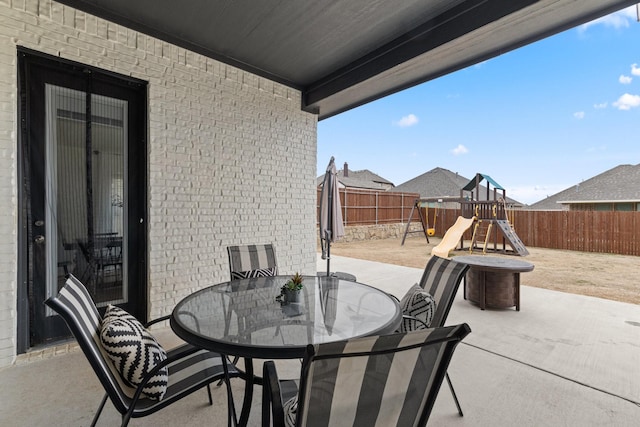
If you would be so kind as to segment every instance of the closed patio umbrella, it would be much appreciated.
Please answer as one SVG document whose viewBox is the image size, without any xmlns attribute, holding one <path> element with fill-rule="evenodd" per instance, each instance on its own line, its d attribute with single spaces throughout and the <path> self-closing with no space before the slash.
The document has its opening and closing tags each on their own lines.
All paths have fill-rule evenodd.
<svg viewBox="0 0 640 427">
<path fill-rule="evenodd" d="M 337 173 L 334 161 L 334 157 L 331 158 L 327 168 L 322 187 L 320 202 L 320 234 L 322 253 L 322 259 L 327 259 L 327 276 L 330 276 L 330 247 L 331 243 L 344 236 L 344 229 L 338 187 Z"/>
</svg>

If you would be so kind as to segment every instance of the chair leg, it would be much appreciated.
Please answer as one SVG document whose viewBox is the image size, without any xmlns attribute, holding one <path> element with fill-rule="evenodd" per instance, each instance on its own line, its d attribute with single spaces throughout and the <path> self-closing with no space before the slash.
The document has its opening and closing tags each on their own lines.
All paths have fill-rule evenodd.
<svg viewBox="0 0 640 427">
<path fill-rule="evenodd" d="M 445 375 L 450 389 L 456 405 L 460 416 L 464 416 L 456 394 L 455 392 L 449 376 L 447 371 Z"/>
<path fill-rule="evenodd" d="M 106 392 L 102 400 L 94 417 L 90 426 L 95 427 L 96 424 L 107 400 L 108 398 L 108 394 L 107 396 Z"/>
<path fill-rule="evenodd" d="M 227 360 L 226 355 L 221 355 L 223 367 L 224 375 L 223 379 L 227 389 L 227 398 L 228 420 L 228 427 L 236 427 L 238 424 L 233 397 L 229 375 Z"/>
<path fill-rule="evenodd" d="M 207 389 L 209 402 L 210 406 L 213 406 L 212 392 L 211 391 L 210 384 L 207 384 Z"/>
</svg>

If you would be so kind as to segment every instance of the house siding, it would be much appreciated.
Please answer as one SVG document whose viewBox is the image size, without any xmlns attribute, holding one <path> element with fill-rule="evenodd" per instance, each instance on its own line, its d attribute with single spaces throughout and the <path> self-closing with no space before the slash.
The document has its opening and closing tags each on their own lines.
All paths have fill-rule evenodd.
<svg viewBox="0 0 640 427">
<path fill-rule="evenodd" d="M 0 367 L 13 363 L 16 355 L 17 310 L 16 306 L 18 185 L 17 166 L 17 45 L 45 53 L 148 81 L 148 194 L 149 218 L 148 231 L 148 305 L 150 318 L 168 314 L 179 300 L 193 291 L 228 278 L 227 245 L 274 242 L 281 273 L 298 271 L 313 275 L 316 269 L 315 208 L 315 185 L 317 116 L 301 111 L 301 95 L 298 91 L 55 2 L 44 0 L 0 0 L 0 202 L 3 206 L 0 218 Z"/>
</svg>

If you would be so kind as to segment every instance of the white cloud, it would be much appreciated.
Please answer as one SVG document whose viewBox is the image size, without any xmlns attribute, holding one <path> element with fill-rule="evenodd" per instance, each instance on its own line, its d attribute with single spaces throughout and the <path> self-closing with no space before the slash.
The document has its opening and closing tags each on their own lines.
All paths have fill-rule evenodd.
<svg viewBox="0 0 640 427">
<path fill-rule="evenodd" d="M 593 107 L 596 109 L 603 109 L 607 108 L 608 104 L 607 102 L 601 102 L 603 103 L 596 104 L 595 103 Z"/>
<path fill-rule="evenodd" d="M 620 110 L 629 110 L 636 107 L 640 106 L 640 95 L 633 95 L 626 93 L 615 102 L 612 104 Z"/>
<path fill-rule="evenodd" d="M 451 153 L 454 155 L 462 155 L 468 153 L 468 150 L 464 145 L 460 144 L 455 148 L 451 150 Z"/>
<path fill-rule="evenodd" d="M 419 121 L 418 117 L 413 114 L 409 114 L 409 115 L 403 117 L 398 121 L 394 122 L 394 125 L 401 127 L 409 127 L 414 125 L 418 123 Z"/>
<path fill-rule="evenodd" d="M 581 111 L 580 112 L 576 112 L 573 114 L 574 118 L 579 119 L 583 119 L 585 116 L 585 112 Z"/>
<path fill-rule="evenodd" d="M 601 24 L 608 27 L 612 27 L 616 29 L 625 28 L 629 27 L 637 19 L 636 8 L 635 6 L 631 6 L 624 9 L 589 22 L 584 24 L 579 27 L 579 31 L 584 32 L 590 27 L 596 25 Z"/>
<path fill-rule="evenodd" d="M 634 64 L 631 65 L 631 74 L 636 76 L 640 76 L 640 67 L 636 66 L 638 65 L 634 63 Z"/>
<path fill-rule="evenodd" d="M 620 75 L 619 79 L 619 83 L 624 84 L 630 84 L 632 81 L 632 77 L 623 75 Z"/>
</svg>

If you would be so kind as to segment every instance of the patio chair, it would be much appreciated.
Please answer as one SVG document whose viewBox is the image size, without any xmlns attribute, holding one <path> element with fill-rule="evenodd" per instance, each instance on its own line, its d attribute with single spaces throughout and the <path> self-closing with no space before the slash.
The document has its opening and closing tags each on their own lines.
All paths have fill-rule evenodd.
<svg viewBox="0 0 640 427">
<path fill-rule="evenodd" d="M 278 272 L 274 246 L 270 244 L 248 245 L 233 245 L 227 247 L 230 272 L 230 280 L 234 280 L 259 277 L 265 277 L 276 276 Z M 230 320 L 231 313 L 227 312 L 224 306 L 224 316 Z M 238 362 L 239 357 L 235 356 L 232 361 L 234 364 Z M 228 333 L 228 323 L 224 334 Z M 220 381 L 217 385 L 221 385 Z"/>
<path fill-rule="evenodd" d="M 90 425 L 95 426 L 108 397 L 118 412 L 122 413 L 122 426 L 128 425 L 130 419 L 149 415 L 206 386 L 209 397 L 209 404 L 213 404 L 211 392 L 209 385 L 212 381 L 239 376 L 237 369 L 218 354 L 189 345 L 183 345 L 166 352 L 166 358 L 147 373 L 136 388 L 127 384 L 113 362 L 102 343 L 100 335 L 103 320 L 85 286 L 71 274 L 57 296 L 49 298 L 45 303 L 62 317 L 71 331 L 106 392 Z M 149 386 L 151 381 L 155 381 L 166 367 L 166 390 L 160 400 L 150 398 L 145 395 L 145 387 Z M 164 316 L 145 324 L 148 326 L 167 319 L 171 316 Z M 232 399 L 229 383 L 227 379 L 227 394 L 228 400 Z M 231 424 L 232 409 L 229 409 L 229 424 Z"/>
<path fill-rule="evenodd" d="M 294 381 L 279 381 L 274 361 L 266 361 L 263 367 L 263 378 L 262 427 L 269 427 L 273 419 L 274 426 L 321 427 L 332 425 L 346 425 L 356 427 L 368 427 L 376 425 L 392 426 L 425 426 L 430 415 L 448 366 L 456 346 L 471 331 L 467 324 L 380 336 L 374 336 L 308 346 L 302 365 L 299 390 Z"/>
<path fill-rule="evenodd" d="M 449 259 L 443 258 L 436 256 L 432 256 L 429 260 L 426 266 L 421 279 L 419 283 L 419 287 L 427 291 L 433 299 L 435 303 L 435 308 L 430 325 L 421 325 L 420 319 L 414 319 L 415 323 L 407 325 L 407 318 L 403 320 L 407 330 L 418 329 L 429 327 L 443 327 L 445 323 L 460 284 L 470 266 L 462 263 L 453 262 Z M 446 378 L 460 416 L 463 416 L 463 413 L 448 373 L 447 372 Z"/>
<path fill-rule="evenodd" d="M 123 264 L 122 255 L 122 236 L 110 236 L 107 238 L 103 238 L 100 247 L 95 249 L 96 277 L 96 281 L 99 283 L 104 285 L 106 282 L 106 271 L 109 269 L 113 269 L 113 284 L 122 284 L 122 268 Z"/>
<path fill-rule="evenodd" d="M 262 244 L 258 245 L 227 246 L 231 280 L 258 277 L 276 276 L 278 274 L 276 257 L 274 248 L 272 244 Z"/>
</svg>

